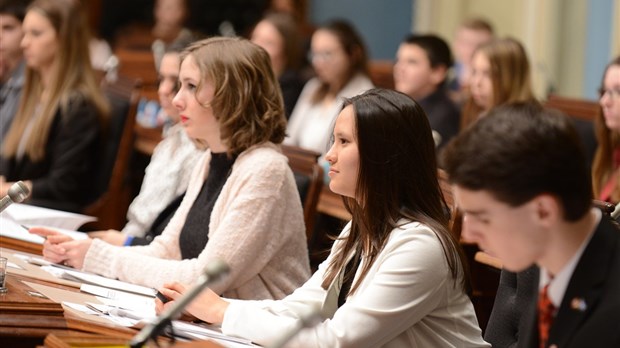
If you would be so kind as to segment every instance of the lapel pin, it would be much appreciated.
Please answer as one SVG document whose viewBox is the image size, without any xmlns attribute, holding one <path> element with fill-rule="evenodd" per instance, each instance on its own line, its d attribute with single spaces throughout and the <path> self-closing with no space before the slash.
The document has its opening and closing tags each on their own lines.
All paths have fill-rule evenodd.
<svg viewBox="0 0 620 348">
<path fill-rule="evenodd" d="M 583 312 L 584 311 L 587 309 L 587 305 L 584 299 L 579 297 L 576 297 L 572 299 L 570 305 L 571 309 Z"/>
</svg>

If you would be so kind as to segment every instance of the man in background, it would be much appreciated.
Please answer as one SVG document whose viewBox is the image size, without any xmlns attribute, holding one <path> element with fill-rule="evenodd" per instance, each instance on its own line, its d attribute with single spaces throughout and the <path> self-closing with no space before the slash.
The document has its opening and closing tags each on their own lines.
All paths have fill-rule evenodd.
<svg viewBox="0 0 620 348">
<path fill-rule="evenodd" d="M 24 82 L 24 63 L 22 50 L 20 45 L 23 37 L 22 23 L 30 0 L 2 0 L 0 3 L 0 140 L 3 139 L 10 126 L 18 107 L 22 89 Z"/>
</svg>

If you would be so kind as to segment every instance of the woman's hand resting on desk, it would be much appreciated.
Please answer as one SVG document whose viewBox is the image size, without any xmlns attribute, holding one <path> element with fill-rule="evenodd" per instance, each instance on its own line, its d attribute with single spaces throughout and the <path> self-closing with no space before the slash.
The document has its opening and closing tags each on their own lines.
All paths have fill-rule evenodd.
<svg viewBox="0 0 620 348">
<path fill-rule="evenodd" d="M 90 238 L 82 240 L 74 240 L 68 236 L 52 229 L 41 227 L 31 227 L 28 232 L 47 238 L 46 239 L 43 245 L 43 255 L 45 259 L 51 262 L 64 264 L 78 269 L 82 268 L 85 255 L 89 248 L 92 242 Z"/>
<path fill-rule="evenodd" d="M 186 307 L 185 311 L 199 319 L 212 324 L 221 324 L 223 320 L 225 311 L 230 303 L 224 300 L 214 292 L 207 288 Z M 156 312 L 158 315 L 167 308 L 174 305 L 174 301 L 179 299 L 187 290 L 186 286 L 180 283 L 176 282 L 174 283 L 166 283 L 159 291 L 165 296 L 172 300 L 164 304 L 160 299 L 156 298 L 155 302 L 156 306 Z"/>
</svg>

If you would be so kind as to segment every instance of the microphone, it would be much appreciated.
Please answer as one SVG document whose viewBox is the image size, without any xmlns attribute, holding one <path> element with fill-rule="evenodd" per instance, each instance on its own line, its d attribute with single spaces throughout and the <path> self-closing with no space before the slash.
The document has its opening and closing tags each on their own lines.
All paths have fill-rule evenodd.
<svg viewBox="0 0 620 348">
<path fill-rule="evenodd" d="M 315 326 L 319 323 L 323 321 L 321 313 L 320 308 L 316 306 L 313 306 L 308 309 L 302 313 L 300 315 L 295 326 L 288 332 L 287 332 L 277 340 L 274 344 L 269 346 L 269 348 L 282 348 L 287 343 L 304 328 L 311 328 Z"/>
<path fill-rule="evenodd" d="M 620 203 L 617 203 L 612 213 L 610 214 L 612 219 L 617 219 L 620 215 Z"/>
<path fill-rule="evenodd" d="M 130 348 L 137 348 L 142 347 L 148 340 L 157 336 L 166 326 L 170 324 L 173 319 L 177 317 L 186 306 L 208 286 L 216 282 L 229 273 L 230 269 L 226 263 L 220 260 L 215 260 L 205 267 L 205 272 L 198 280 L 197 284 L 183 295 L 175 304 L 166 310 L 152 323 L 146 326 L 130 341 Z"/>
<path fill-rule="evenodd" d="M 434 130 L 432 130 L 432 137 L 436 148 L 437 147 L 441 144 L 441 143 L 443 139 L 440 133 Z"/>
<path fill-rule="evenodd" d="M 26 185 L 21 181 L 17 181 L 8 189 L 7 195 L 0 200 L 0 212 L 4 211 L 7 207 L 13 203 L 19 203 L 24 201 L 29 195 L 30 191 Z"/>
</svg>

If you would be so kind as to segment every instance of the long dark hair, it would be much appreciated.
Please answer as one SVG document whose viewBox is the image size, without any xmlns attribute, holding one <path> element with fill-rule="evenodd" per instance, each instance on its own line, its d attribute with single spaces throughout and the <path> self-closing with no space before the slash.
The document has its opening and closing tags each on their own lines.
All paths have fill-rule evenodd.
<svg viewBox="0 0 620 348">
<path fill-rule="evenodd" d="M 392 90 L 374 89 L 344 101 L 343 108 L 352 105 L 354 109 L 356 129 L 356 136 L 359 153 L 359 170 L 355 198 L 345 198 L 345 206 L 352 216 L 351 229 L 349 234 L 328 267 L 322 286 L 326 289 L 347 262 L 348 255 L 354 250 L 357 258 L 362 256 L 366 258 L 361 275 L 351 289 L 351 293 L 357 289 L 386 243 L 392 230 L 398 227 L 400 219 L 419 222 L 430 227 L 440 240 L 453 278 L 456 282 L 460 271 L 464 271 L 466 262 L 463 252 L 456 238 L 448 229 L 449 217 L 446 211 L 447 207 L 438 181 L 435 148 L 428 119 L 420 106 L 406 95 Z M 466 277 L 462 277 L 461 287 L 467 290 Z M 344 278 L 355 276 L 353 271 Z"/>
</svg>

